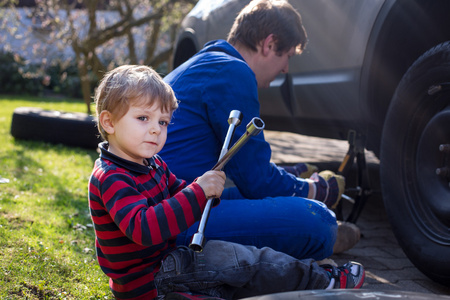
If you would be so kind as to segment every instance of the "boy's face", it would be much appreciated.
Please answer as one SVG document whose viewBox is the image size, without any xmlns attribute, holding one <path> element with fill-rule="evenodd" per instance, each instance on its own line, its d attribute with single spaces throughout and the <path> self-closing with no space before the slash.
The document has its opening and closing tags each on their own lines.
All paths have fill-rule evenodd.
<svg viewBox="0 0 450 300">
<path fill-rule="evenodd" d="M 132 103 L 124 116 L 118 120 L 111 120 L 111 126 L 108 138 L 109 144 L 109 151 L 118 156 L 123 158 L 140 164 L 144 164 L 144 159 L 152 157 L 162 149 L 165 143 L 167 136 L 167 128 L 171 119 L 171 113 L 167 112 L 163 112 L 161 107 L 158 102 L 151 106 L 145 105 L 136 106 Z M 134 103 L 144 103 L 139 99 Z"/>
</svg>

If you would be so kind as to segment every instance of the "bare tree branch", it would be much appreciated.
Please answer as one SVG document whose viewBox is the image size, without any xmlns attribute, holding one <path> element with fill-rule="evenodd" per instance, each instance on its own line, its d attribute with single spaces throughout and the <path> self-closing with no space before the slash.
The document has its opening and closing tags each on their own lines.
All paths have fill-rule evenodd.
<svg viewBox="0 0 450 300">
<path fill-rule="evenodd" d="M 93 0 L 39 0 L 33 16 L 37 21 L 37 25 L 30 29 L 30 35 L 34 35 L 39 31 L 41 35 L 53 49 L 57 48 L 66 49 L 68 45 L 72 48 L 80 79 L 83 98 L 87 105 L 87 109 L 90 114 L 92 86 L 107 70 L 119 64 L 127 63 L 136 64 L 140 62 L 150 65 L 154 68 L 168 61 L 173 51 L 174 33 L 184 16 L 198 0 L 111 0 L 107 1 Z M 111 18 L 115 13 L 117 18 Z"/>
</svg>

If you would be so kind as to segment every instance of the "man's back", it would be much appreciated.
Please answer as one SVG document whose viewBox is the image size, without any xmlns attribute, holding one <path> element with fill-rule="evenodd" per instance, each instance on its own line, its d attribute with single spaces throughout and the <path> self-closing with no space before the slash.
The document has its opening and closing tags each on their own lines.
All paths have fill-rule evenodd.
<svg viewBox="0 0 450 300">
<path fill-rule="evenodd" d="M 168 129 L 168 137 L 165 147 L 160 153 L 171 169 L 177 176 L 190 182 L 214 166 L 218 159 L 228 126 L 227 120 L 230 111 L 234 109 L 250 111 L 244 118 L 244 122 L 259 114 L 259 105 L 256 92 L 256 82 L 251 71 L 234 48 L 224 41 L 217 41 L 210 44 L 196 56 L 191 59 L 168 75 L 164 79 L 174 90 L 177 98 L 180 102 L 179 107 L 174 113 L 172 123 Z M 244 132 L 244 127 L 236 132 L 236 137 Z"/>
</svg>

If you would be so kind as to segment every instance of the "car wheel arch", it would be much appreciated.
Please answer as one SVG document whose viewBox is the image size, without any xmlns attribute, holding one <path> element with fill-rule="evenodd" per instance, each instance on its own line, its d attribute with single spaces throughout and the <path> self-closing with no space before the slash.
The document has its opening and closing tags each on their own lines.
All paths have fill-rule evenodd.
<svg viewBox="0 0 450 300">
<path fill-rule="evenodd" d="M 178 37 L 174 53 L 173 60 L 173 69 L 174 69 L 183 63 L 195 54 L 200 50 L 200 46 L 198 41 L 195 35 L 195 31 L 191 28 L 185 28 L 182 33 Z"/>
<path fill-rule="evenodd" d="M 414 5 L 400 1 L 391 0 L 385 3 L 376 21 L 369 39 L 361 74 L 360 99 L 361 119 L 365 120 L 368 139 L 368 149 L 374 151 L 378 157 L 382 137 L 381 133 L 384 125 L 385 117 L 396 88 L 404 74 L 416 59 L 432 47 L 450 39 L 450 20 L 440 18 L 442 11 L 448 11 L 450 7 L 449 2 L 440 1 L 441 5 L 432 5 L 425 1 L 416 0 Z M 405 19 L 415 19 L 417 24 L 425 23 L 424 19 L 439 19 L 441 26 L 437 26 L 442 32 L 436 32 L 436 26 L 419 30 L 414 27 L 409 26 Z M 425 40 L 418 42 L 418 38 L 426 36 Z M 427 10 L 427 14 L 419 14 Z"/>
</svg>

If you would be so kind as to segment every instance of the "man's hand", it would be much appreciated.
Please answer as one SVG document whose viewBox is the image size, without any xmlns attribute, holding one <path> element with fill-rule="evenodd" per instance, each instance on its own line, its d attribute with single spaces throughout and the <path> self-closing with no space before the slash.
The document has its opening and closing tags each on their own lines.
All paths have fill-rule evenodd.
<svg viewBox="0 0 450 300">
<path fill-rule="evenodd" d="M 315 188 L 315 195 L 312 197 L 315 199 L 324 202 L 328 208 L 333 209 L 337 206 L 345 189 L 345 179 L 342 175 L 338 175 L 331 171 L 327 170 L 319 173 L 315 173 L 308 179 L 312 180 Z"/>
<path fill-rule="evenodd" d="M 198 178 L 197 178 L 196 182 L 200 185 L 204 192 L 207 199 L 214 198 L 219 198 L 224 190 L 224 186 L 226 177 L 225 173 L 222 171 L 216 171 L 210 170 L 212 171 L 208 171 Z"/>
</svg>

